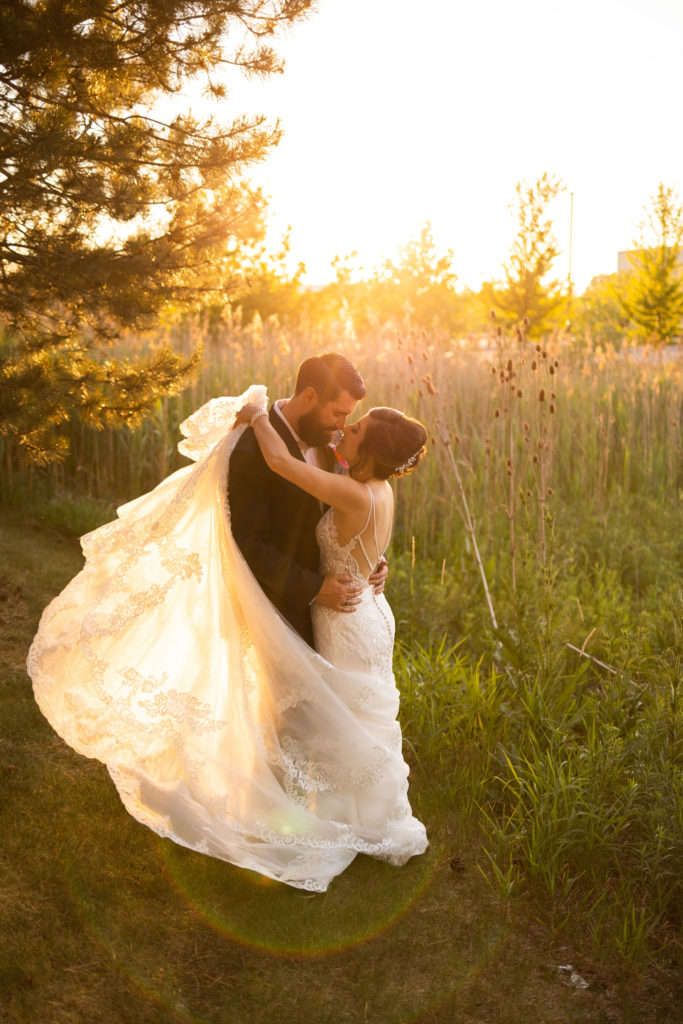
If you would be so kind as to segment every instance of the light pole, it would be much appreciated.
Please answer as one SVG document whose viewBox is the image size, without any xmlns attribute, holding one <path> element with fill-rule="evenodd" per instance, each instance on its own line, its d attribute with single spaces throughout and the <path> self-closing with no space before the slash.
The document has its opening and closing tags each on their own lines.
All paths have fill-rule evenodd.
<svg viewBox="0 0 683 1024">
<path fill-rule="evenodd" d="M 574 194 L 573 190 L 570 194 L 570 224 L 569 247 L 568 285 L 568 288 L 571 296 L 572 288 L 572 260 L 573 238 L 573 216 Z"/>
<path fill-rule="evenodd" d="M 566 324 L 569 331 L 571 331 L 572 325 L 573 303 L 572 263 L 573 237 L 573 215 L 574 195 L 573 190 L 570 194 L 570 219 L 568 279 L 568 290 L 567 319 Z"/>
</svg>

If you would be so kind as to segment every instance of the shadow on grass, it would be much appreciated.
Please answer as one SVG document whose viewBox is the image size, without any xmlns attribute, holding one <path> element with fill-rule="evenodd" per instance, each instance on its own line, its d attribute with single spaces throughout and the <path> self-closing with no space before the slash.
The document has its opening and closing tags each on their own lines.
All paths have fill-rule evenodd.
<svg viewBox="0 0 683 1024">
<path fill-rule="evenodd" d="M 80 925 L 81 941 L 137 990 L 137 998 L 164 1008 L 176 1020 L 216 1022 L 270 1021 L 272 1008 L 280 1006 L 279 1020 L 322 1022 L 373 1020 L 393 1024 L 431 1017 L 456 996 L 466 996 L 502 952 L 510 927 L 491 900 L 477 907 L 467 881 L 450 872 L 444 848 L 438 843 L 400 870 L 360 855 L 325 894 L 312 895 L 163 841 L 126 816 L 104 772 L 95 766 L 82 775 L 77 771 L 58 790 L 72 813 L 57 841 L 58 887 Z M 63 802 L 53 788 L 51 799 L 53 809 Z M 65 751 L 68 761 L 81 760 Z M 229 1006 L 222 998 L 230 990 Z"/>
</svg>

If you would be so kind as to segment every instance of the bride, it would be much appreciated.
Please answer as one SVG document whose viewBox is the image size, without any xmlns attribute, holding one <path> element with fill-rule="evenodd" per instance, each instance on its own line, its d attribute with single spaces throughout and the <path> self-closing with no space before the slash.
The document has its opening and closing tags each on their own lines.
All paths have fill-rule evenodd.
<svg viewBox="0 0 683 1024">
<path fill-rule="evenodd" d="M 44 612 L 26 662 L 39 706 L 56 731 L 76 750 L 105 763 L 127 810 L 140 822 L 180 844 L 303 889 L 322 892 L 360 851 L 398 865 L 427 848 L 424 826 L 413 817 L 407 797 L 407 768 L 402 758 L 397 691 L 392 674 L 393 616 L 383 595 L 376 595 L 366 579 L 390 539 L 394 499 L 387 478 L 407 471 L 419 462 L 427 435 L 421 425 L 394 410 L 374 409 L 347 430 L 336 451 L 349 465 L 348 477 L 329 473 L 292 458 L 265 416 L 265 389 L 257 385 L 238 398 L 213 399 L 182 424 L 180 451 L 196 462 L 172 474 L 153 491 L 119 508 L 118 519 L 82 538 L 86 566 Z M 316 652 L 292 628 L 261 591 L 232 536 L 227 486 L 230 455 L 249 421 L 270 467 L 331 506 L 317 526 L 323 573 L 346 573 L 364 587 L 353 616 L 313 604 Z"/>
</svg>

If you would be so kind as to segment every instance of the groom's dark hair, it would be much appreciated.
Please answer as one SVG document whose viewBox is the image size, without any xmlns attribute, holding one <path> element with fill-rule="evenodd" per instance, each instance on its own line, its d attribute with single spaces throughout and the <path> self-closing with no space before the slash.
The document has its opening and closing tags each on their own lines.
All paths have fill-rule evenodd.
<svg viewBox="0 0 683 1024">
<path fill-rule="evenodd" d="M 326 353 L 322 355 L 310 357 L 303 361 L 298 368 L 294 395 L 300 394 L 307 387 L 314 388 L 322 405 L 337 398 L 341 391 L 346 391 L 357 401 L 363 399 L 366 393 L 366 388 L 363 380 L 356 368 L 344 357 L 336 353 Z"/>
</svg>

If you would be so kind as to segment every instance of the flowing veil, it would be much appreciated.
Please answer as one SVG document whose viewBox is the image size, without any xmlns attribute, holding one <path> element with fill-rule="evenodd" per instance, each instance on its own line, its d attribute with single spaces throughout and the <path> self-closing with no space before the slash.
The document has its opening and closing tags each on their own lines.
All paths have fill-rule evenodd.
<svg viewBox="0 0 683 1024">
<path fill-rule="evenodd" d="M 389 692 L 361 714 L 355 707 L 368 682 L 363 673 L 336 669 L 308 646 L 265 597 L 232 537 L 227 490 L 229 458 L 245 427 L 231 429 L 237 410 L 248 401 L 266 407 L 265 387 L 253 386 L 239 397 L 213 399 L 184 422 L 179 450 L 195 462 L 170 475 L 152 491 L 119 508 L 118 519 L 81 538 L 86 566 L 45 610 L 26 662 L 37 701 L 45 717 L 71 747 L 105 763 L 126 808 L 138 821 L 180 844 L 302 888 L 321 892 L 360 850 L 399 863 L 420 850 L 415 818 L 398 830 L 387 820 L 387 777 L 398 793 L 405 790 L 405 774 L 393 748 L 382 741 L 376 725 L 397 714 L 398 694 Z"/>
</svg>

